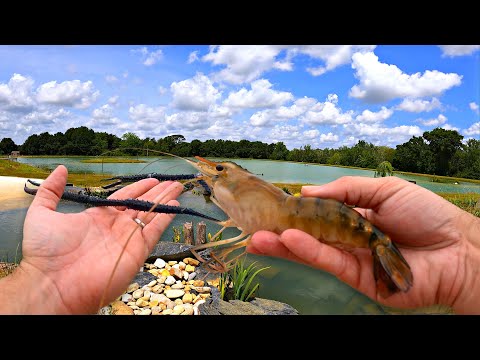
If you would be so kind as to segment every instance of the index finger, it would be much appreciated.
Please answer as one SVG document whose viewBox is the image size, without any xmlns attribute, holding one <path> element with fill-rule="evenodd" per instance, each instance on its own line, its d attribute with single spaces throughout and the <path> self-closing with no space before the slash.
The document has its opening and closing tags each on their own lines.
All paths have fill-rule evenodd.
<svg viewBox="0 0 480 360">
<path fill-rule="evenodd" d="M 344 176 L 332 182 L 319 186 L 303 186 L 301 190 L 302 196 L 311 197 L 332 198 L 349 205 L 353 205 L 358 207 L 374 209 L 387 199 L 391 197 L 402 188 L 406 186 L 413 185 L 406 181 L 396 177 L 371 178 L 356 176 Z"/>
</svg>

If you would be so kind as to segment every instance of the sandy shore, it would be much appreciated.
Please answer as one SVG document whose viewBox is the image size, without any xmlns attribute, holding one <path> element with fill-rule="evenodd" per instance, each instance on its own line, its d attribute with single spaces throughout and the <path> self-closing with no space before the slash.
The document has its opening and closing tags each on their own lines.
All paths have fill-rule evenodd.
<svg viewBox="0 0 480 360">
<path fill-rule="evenodd" d="M 24 185 L 27 181 L 27 178 L 15 177 L 0 176 L 0 211 L 4 211 L 19 208 L 28 207 L 30 204 L 33 198 L 32 196 L 24 192 Z M 40 182 L 44 179 L 31 179 Z"/>
</svg>

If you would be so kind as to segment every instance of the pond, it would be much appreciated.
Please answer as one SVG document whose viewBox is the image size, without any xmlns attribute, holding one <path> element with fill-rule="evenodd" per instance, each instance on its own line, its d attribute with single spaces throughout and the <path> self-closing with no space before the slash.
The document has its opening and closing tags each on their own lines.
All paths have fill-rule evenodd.
<svg viewBox="0 0 480 360">
<path fill-rule="evenodd" d="M 260 288 L 258 296 L 285 302 L 293 306 L 302 314 L 379 314 L 388 313 L 388 309 L 382 307 L 326 272 L 281 259 L 257 256 L 248 254 L 248 261 L 256 261 L 259 267 L 271 267 L 259 275 Z M 373 171 L 274 161 L 235 159 L 238 164 L 268 181 L 275 182 L 324 184 L 346 175 L 373 177 Z M 30 201 L 29 195 L 25 195 L 16 208 L 8 207 L 3 209 L 0 203 L 0 242 L 1 256 L 6 254 L 10 259 L 21 257 L 21 246 L 17 247 L 22 238 L 23 221 Z M 166 158 L 151 164 L 152 158 L 140 158 L 150 163 L 103 164 L 103 173 L 116 174 L 130 174 L 152 172 L 175 174 L 193 173 L 191 166 L 178 159 Z M 102 173 L 102 164 L 81 163 L 82 158 L 19 158 L 21 162 L 51 169 L 63 163 L 71 172 Z M 206 201 L 203 196 L 195 195 L 190 192 L 182 194 L 179 200 L 182 205 L 221 219 L 225 219 L 223 212 L 210 202 Z M 475 184 L 453 184 L 431 183 L 421 177 L 409 176 L 405 178 L 409 180 L 416 180 L 418 184 L 434 191 L 457 192 L 480 192 L 480 186 Z M 173 235 L 172 226 L 181 227 L 188 220 L 196 225 L 201 219 L 183 215 L 177 215 L 171 226 L 161 237 L 160 241 L 172 241 Z M 57 211 L 66 212 L 79 212 L 86 208 L 82 205 L 62 201 Z M 221 227 L 206 220 L 207 232 L 213 234 Z M 238 235 L 238 230 L 230 229 L 224 233 L 223 239 Z"/>
</svg>

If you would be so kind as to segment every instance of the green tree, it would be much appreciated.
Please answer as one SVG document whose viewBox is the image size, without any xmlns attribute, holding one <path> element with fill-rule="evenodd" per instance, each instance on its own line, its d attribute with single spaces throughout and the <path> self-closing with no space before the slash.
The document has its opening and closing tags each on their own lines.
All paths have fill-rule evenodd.
<svg viewBox="0 0 480 360">
<path fill-rule="evenodd" d="M 65 134 L 66 143 L 64 148 L 67 155 L 96 155 L 94 145 L 95 147 L 95 132 L 91 129 L 84 126 L 76 128 L 71 128 L 66 131 Z"/>
<path fill-rule="evenodd" d="M 460 177 L 476 179 L 480 179 L 480 140 L 469 139 L 465 145 L 462 145 L 462 149 L 457 151 L 452 159 L 451 164 L 451 170 L 453 175 Z"/>
<path fill-rule="evenodd" d="M 14 141 L 10 138 L 3 138 L 0 142 L 0 154 L 7 154 L 7 155 L 11 154 L 12 151 L 14 151 L 18 150 L 18 145 L 16 145 Z"/>
<path fill-rule="evenodd" d="M 461 149 L 462 145 L 461 141 L 464 137 L 454 130 L 446 130 L 442 128 L 437 128 L 431 131 L 424 132 L 423 136 L 428 142 L 428 146 L 434 156 L 435 166 L 435 174 L 442 175 L 450 175 L 450 163 L 457 150 Z"/>
<path fill-rule="evenodd" d="M 283 142 L 277 142 L 274 146 L 273 150 L 270 156 L 270 159 L 275 160 L 286 160 L 288 155 L 289 151 L 286 146 Z"/>
<path fill-rule="evenodd" d="M 143 142 L 142 141 L 137 135 L 131 132 L 127 132 L 122 136 L 120 144 L 120 148 L 122 148 L 124 153 L 134 156 L 142 153 L 142 150 L 137 150 L 132 148 L 142 149 Z"/>
<path fill-rule="evenodd" d="M 434 171 L 435 167 L 434 155 L 425 141 L 423 137 L 419 137 L 413 136 L 409 141 L 403 144 L 397 145 L 392 164 L 394 168 L 398 170 L 411 172 L 431 174 Z"/>
<path fill-rule="evenodd" d="M 393 176 L 393 168 L 390 162 L 386 161 L 382 161 L 377 167 L 375 172 L 374 177 L 380 177 Z"/>
</svg>

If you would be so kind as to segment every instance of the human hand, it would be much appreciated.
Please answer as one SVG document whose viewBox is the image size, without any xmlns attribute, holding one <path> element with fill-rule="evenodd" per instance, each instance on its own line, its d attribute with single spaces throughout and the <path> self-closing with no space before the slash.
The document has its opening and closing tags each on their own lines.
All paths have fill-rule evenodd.
<svg viewBox="0 0 480 360">
<path fill-rule="evenodd" d="M 88 313 L 93 314 L 98 311 L 101 299 L 114 266 L 129 235 L 134 232 L 119 263 L 107 292 L 104 305 L 112 301 L 123 292 L 138 271 L 173 218 L 174 214 L 141 213 L 134 210 L 106 207 L 90 208 L 80 213 L 66 214 L 55 211 L 66 184 L 67 170 L 64 166 L 59 166 L 41 185 L 27 213 L 24 224 L 23 257 L 15 273 L 1 281 L 16 277 L 19 283 L 23 283 L 24 291 L 30 298 L 15 304 L 15 310 L 21 313 L 69 313 L 73 314 Z M 154 201 L 159 197 L 163 198 L 162 202 L 171 205 L 178 205 L 177 199 L 184 186 L 177 182 L 168 181 L 160 183 L 155 179 L 145 179 L 121 189 L 109 197 L 114 199 L 137 198 L 148 201 Z M 137 216 L 147 224 L 142 230 L 133 220 Z M 3 311 L 10 313 L 14 310 L 3 307 Z"/>
<path fill-rule="evenodd" d="M 378 302 L 390 306 L 405 308 L 413 308 L 439 304 L 449 305 L 458 313 L 480 313 L 480 305 L 478 301 L 480 294 L 480 278 L 478 271 L 480 262 L 480 219 L 462 210 L 434 193 L 416 185 L 395 177 L 378 178 L 344 177 L 323 186 L 303 186 L 302 191 L 303 196 L 330 198 L 359 207 L 354 209 L 389 236 L 397 245 L 411 267 L 414 280 L 413 287 L 406 293 L 399 292 L 387 298 L 382 298 L 377 289 L 373 273 L 373 260 L 371 254 L 362 249 L 347 252 L 322 243 L 311 236 L 299 230 L 291 229 L 285 231 L 280 235 L 265 231 L 260 231 L 253 235 L 251 242 L 247 249 L 250 253 L 280 257 L 299 262 L 331 273 L 341 280 Z"/>
</svg>

